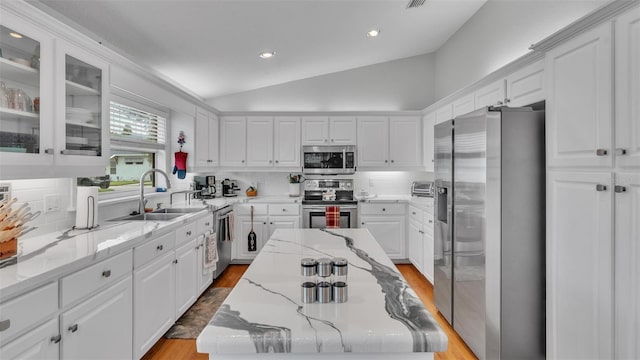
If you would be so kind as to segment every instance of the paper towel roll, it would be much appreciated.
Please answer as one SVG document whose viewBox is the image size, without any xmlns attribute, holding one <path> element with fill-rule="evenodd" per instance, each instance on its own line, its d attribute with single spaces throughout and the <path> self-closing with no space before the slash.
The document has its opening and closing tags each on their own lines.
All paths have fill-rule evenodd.
<svg viewBox="0 0 640 360">
<path fill-rule="evenodd" d="M 99 187 L 77 187 L 77 195 L 76 218 L 75 227 L 81 229 L 89 229 L 98 226 L 98 191 Z"/>
</svg>

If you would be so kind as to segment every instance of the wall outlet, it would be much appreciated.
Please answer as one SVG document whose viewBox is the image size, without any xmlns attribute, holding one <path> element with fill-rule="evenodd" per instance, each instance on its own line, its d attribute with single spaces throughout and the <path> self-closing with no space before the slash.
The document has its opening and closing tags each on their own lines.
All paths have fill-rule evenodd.
<svg viewBox="0 0 640 360">
<path fill-rule="evenodd" d="M 61 199 L 60 195 L 56 194 L 50 194 L 44 196 L 44 211 L 45 213 L 49 212 L 58 211 L 60 210 L 60 205 Z"/>
</svg>

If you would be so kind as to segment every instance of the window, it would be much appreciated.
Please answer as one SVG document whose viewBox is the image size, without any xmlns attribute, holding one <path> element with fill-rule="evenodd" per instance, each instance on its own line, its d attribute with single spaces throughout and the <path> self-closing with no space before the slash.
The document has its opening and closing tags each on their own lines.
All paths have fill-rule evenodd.
<svg viewBox="0 0 640 360">
<path fill-rule="evenodd" d="M 164 168 L 158 160 L 164 158 L 166 139 L 166 112 L 135 103 L 127 99 L 114 96 L 115 100 L 110 103 L 110 136 L 111 142 L 110 160 L 105 170 L 105 176 L 78 178 L 76 183 L 81 186 L 100 186 L 100 192 L 138 191 L 140 176 L 146 171 L 157 167 Z M 145 179 L 144 186 L 155 187 L 155 179 L 153 173 Z"/>
</svg>

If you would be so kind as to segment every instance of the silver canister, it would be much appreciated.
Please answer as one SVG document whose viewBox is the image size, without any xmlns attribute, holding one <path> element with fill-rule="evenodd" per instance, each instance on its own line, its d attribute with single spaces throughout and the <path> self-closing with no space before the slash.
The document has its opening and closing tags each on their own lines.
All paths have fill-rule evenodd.
<svg viewBox="0 0 640 360">
<path fill-rule="evenodd" d="M 317 263 L 315 259 L 311 258 L 302 258 L 301 261 L 301 297 L 303 303 L 312 303 L 316 302 L 317 296 L 317 281 L 316 277 L 317 273 Z"/>
<path fill-rule="evenodd" d="M 319 303 L 330 303 L 332 300 L 332 286 L 330 282 L 328 281 L 320 281 L 317 285 L 317 299 Z"/>
<path fill-rule="evenodd" d="M 319 258 L 317 266 L 317 274 L 318 278 L 317 289 L 318 302 L 323 303 L 328 303 L 332 301 L 332 282 L 331 280 L 333 264 L 332 260 L 329 258 Z"/>
<path fill-rule="evenodd" d="M 328 258 L 320 258 L 317 262 L 317 273 L 318 277 L 322 278 L 326 278 L 328 282 L 332 274 L 332 270 L 333 264 L 332 260 Z"/>
<path fill-rule="evenodd" d="M 348 284 L 347 280 L 348 266 L 348 261 L 343 258 L 334 258 L 333 261 L 333 280 L 332 284 L 333 294 L 333 300 L 337 303 L 343 303 L 347 301 L 348 295 Z"/>
</svg>

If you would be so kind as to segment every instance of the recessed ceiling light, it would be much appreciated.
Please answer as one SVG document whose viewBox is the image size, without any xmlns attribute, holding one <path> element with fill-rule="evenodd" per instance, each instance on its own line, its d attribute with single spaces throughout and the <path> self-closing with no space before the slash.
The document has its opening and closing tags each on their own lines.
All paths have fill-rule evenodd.
<svg viewBox="0 0 640 360">
<path fill-rule="evenodd" d="M 381 32 L 377 29 L 372 29 L 367 32 L 367 37 L 377 37 L 380 33 Z"/>
<path fill-rule="evenodd" d="M 11 32 L 8 34 L 12 37 L 19 39 L 23 38 L 24 37 L 20 34 L 15 32 Z"/>
<path fill-rule="evenodd" d="M 259 57 L 263 59 L 267 59 L 272 57 L 275 56 L 276 53 L 273 51 L 269 52 L 263 52 L 259 54 Z"/>
</svg>

